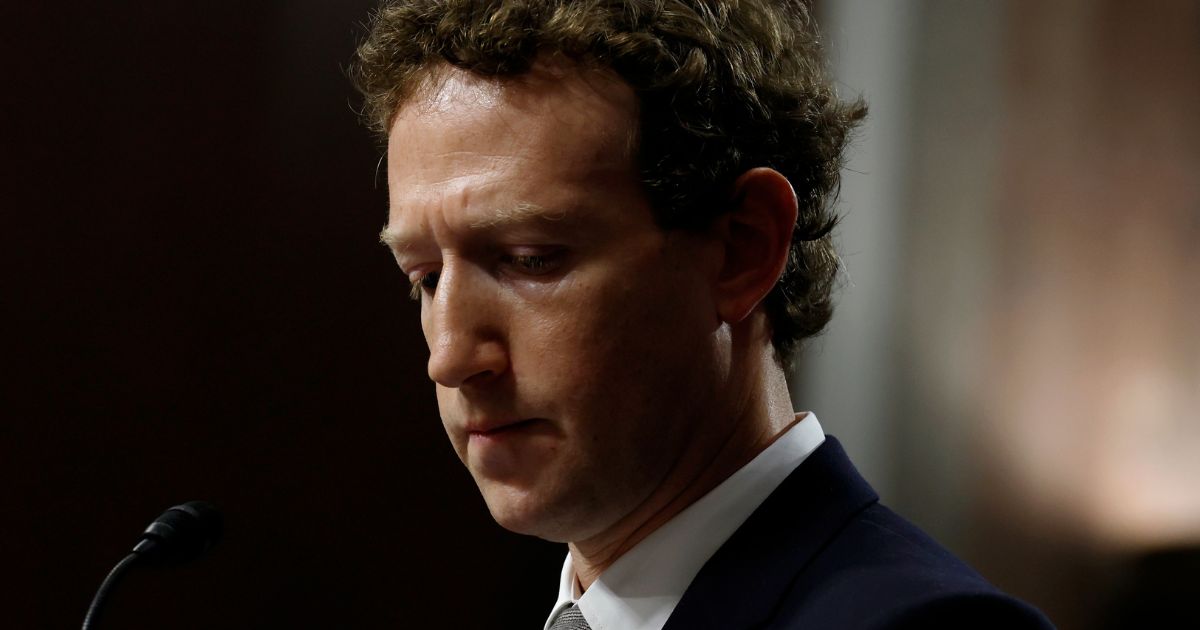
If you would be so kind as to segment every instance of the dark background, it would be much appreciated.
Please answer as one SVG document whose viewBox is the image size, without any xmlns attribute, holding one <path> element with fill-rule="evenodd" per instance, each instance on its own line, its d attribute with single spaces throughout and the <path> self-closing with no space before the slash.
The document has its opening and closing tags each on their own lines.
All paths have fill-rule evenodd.
<svg viewBox="0 0 1200 630">
<path fill-rule="evenodd" d="M 155 0 L 75 7 L 56 3 L 10 2 L 3 7 L 3 237 L 4 365 L 0 461 L 4 492 L 0 555 L 5 561 L 1 625 L 12 628 L 77 627 L 100 580 L 152 519 L 168 506 L 195 498 L 212 501 L 227 515 L 226 538 L 210 557 L 182 569 L 133 572 L 116 593 L 105 621 L 109 628 L 314 627 L 428 627 L 450 614 L 456 627 L 539 627 L 553 602 L 563 547 L 511 534 L 495 525 L 443 433 L 425 368 L 426 351 L 404 280 L 375 236 L 387 218 L 380 146 L 358 122 L 347 67 L 373 1 L 184 2 Z"/>
</svg>

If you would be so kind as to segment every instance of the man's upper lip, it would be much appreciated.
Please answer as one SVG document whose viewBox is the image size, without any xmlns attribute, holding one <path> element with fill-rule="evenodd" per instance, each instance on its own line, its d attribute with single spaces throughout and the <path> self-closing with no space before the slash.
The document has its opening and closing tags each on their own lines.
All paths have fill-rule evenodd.
<svg viewBox="0 0 1200 630">
<path fill-rule="evenodd" d="M 466 430 L 470 433 L 486 433 L 531 420 L 533 418 L 483 418 L 470 421 L 466 424 Z"/>
</svg>

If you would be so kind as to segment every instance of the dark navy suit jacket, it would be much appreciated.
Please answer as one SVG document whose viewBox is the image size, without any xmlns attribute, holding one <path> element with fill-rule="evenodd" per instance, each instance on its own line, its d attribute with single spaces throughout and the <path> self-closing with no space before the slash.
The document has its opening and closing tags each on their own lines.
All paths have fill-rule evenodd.
<svg viewBox="0 0 1200 630">
<path fill-rule="evenodd" d="M 736 630 L 753 628 L 821 630 L 964 628 L 1044 629 L 1054 627 L 1038 610 L 1001 592 L 923 532 L 878 502 L 878 496 L 857 472 L 836 439 L 829 437 L 783 482 L 701 569 L 667 622 L 663 630 Z"/>
</svg>

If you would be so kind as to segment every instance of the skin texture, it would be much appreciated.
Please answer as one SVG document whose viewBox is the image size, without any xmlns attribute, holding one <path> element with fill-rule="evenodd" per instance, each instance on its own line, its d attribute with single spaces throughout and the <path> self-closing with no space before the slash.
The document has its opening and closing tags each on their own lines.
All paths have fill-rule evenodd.
<svg viewBox="0 0 1200 630">
<path fill-rule="evenodd" d="M 794 421 L 782 371 L 773 359 L 766 320 L 758 305 L 782 272 L 796 206 L 788 181 L 769 169 L 753 169 L 738 180 L 730 199 L 739 207 L 703 234 L 659 229 L 633 167 L 638 102 L 628 85 L 602 71 L 539 62 L 533 72 L 515 79 L 484 78 L 447 66 L 439 67 L 394 118 L 388 146 L 389 222 L 382 236 L 420 296 L 422 328 L 430 350 L 428 374 L 435 383 L 441 416 L 452 445 L 476 481 L 494 519 L 509 530 L 570 543 L 580 585 L 585 588 L 620 555 L 752 458 Z"/>
</svg>

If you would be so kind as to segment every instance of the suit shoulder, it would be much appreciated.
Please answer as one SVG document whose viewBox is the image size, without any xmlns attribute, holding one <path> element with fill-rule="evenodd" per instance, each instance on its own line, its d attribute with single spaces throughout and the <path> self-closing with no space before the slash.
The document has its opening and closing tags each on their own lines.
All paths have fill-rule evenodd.
<svg viewBox="0 0 1200 630">
<path fill-rule="evenodd" d="M 923 630 L 928 628 L 953 627 L 966 627 L 983 630 L 1053 630 L 1053 625 L 1042 613 L 1028 604 L 999 592 L 987 594 L 959 594 L 932 599 L 902 611 L 894 618 L 877 627 L 892 630 Z"/>
<path fill-rule="evenodd" d="M 885 506 L 875 503 L 865 508 L 846 523 L 843 527 L 812 560 L 812 565 L 803 572 L 858 583 L 871 582 L 919 585 L 921 591 L 954 592 L 992 592 L 997 590 L 974 570 L 920 529 Z M 836 584 L 840 581 L 824 579 L 823 584 Z"/>
<path fill-rule="evenodd" d="M 974 628 L 1053 628 L 1038 610 L 1002 592 L 917 527 L 877 502 L 861 511 L 842 528 L 799 574 L 782 602 L 774 627 L 839 628 L 892 628 L 943 627 L 951 623 Z"/>
</svg>

